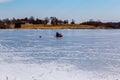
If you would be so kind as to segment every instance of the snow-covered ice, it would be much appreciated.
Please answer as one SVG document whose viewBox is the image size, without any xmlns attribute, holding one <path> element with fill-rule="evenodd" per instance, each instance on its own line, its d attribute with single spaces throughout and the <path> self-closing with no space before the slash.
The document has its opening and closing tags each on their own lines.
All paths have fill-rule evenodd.
<svg viewBox="0 0 120 80">
<path fill-rule="evenodd" d="M 120 78 L 120 67 L 119 69 L 120 63 L 120 39 L 119 34 L 120 36 L 120 30 L 0 30 L 0 80 L 119 80 Z M 56 32 L 60 32 L 65 36 L 62 38 L 55 38 L 54 36 Z M 39 36 L 43 36 L 40 39 Z"/>
</svg>

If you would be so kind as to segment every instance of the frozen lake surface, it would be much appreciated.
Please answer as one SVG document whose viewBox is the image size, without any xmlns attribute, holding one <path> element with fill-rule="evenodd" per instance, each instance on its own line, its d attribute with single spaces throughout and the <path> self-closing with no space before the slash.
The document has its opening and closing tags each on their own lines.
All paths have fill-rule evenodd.
<svg viewBox="0 0 120 80">
<path fill-rule="evenodd" d="M 120 80 L 120 30 L 71 30 L 67 29 L 69 30 L 0 30 L 0 80 Z M 64 37 L 60 38 L 56 38 L 54 34 L 58 31 L 64 35 Z M 42 36 L 41 38 L 38 36 Z"/>
</svg>

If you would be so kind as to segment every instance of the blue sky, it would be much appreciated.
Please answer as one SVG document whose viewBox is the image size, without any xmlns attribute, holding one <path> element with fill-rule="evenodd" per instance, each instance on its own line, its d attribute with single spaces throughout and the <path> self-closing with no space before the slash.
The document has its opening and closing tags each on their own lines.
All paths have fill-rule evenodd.
<svg viewBox="0 0 120 80">
<path fill-rule="evenodd" d="M 9 18 L 13 18 L 13 17 L 17 18 L 21 18 L 28 17 L 32 16 L 41 18 L 53 16 L 57 17 L 61 19 L 75 19 L 75 20 L 80 22 L 89 20 L 89 19 L 105 21 L 120 21 L 120 0 L 0 0 L 0 19 Z"/>
</svg>

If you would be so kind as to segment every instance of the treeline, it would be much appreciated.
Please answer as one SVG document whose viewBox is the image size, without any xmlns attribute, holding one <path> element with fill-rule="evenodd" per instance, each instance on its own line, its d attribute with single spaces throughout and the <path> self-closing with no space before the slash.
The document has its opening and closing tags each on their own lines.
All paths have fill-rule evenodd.
<svg viewBox="0 0 120 80">
<path fill-rule="evenodd" d="M 21 26 L 21 24 L 27 24 L 25 23 L 32 24 L 43 24 L 44 26 L 48 24 L 53 25 L 53 26 L 56 25 L 68 24 L 75 24 L 75 21 L 73 20 L 69 23 L 69 21 L 67 20 L 62 20 L 55 17 L 51 17 L 49 18 L 47 17 L 43 19 L 36 18 L 36 20 L 32 15 L 30 18 L 26 17 L 21 19 L 17 19 L 13 18 L 14 19 L 7 19 L 9 18 L 1 20 L 0 21 L 0 28 L 2 29 L 9 28 L 10 25 L 15 25 L 15 28 L 20 28 Z"/>
<path fill-rule="evenodd" d="M 97 27 L 103 27 L 107 29 L 107 28 L 118 29 L 120 28 L 120 22 L 106 22 L 106 23 L 99 21 L 89 20 L 91 21 L 84 22 L 80 24 L 83 25 L 89 25 Z"/>
<path fill-rule="evenodd" d="M 70 21 L 66 19 L 67 20 L 63 20 L 56 18 L 58 17 L 51 17 L 49 18 L 47 17 L 43 19 L 35 18 L 32 16 L 30 18 L 26 17 L 21 19 L 17 19 L 13 18 L 14 19 L 7 19 L 9 18 L 1 20 L 0 21 L 0 29 L 6 29 L 11 28 L 11 25 L 14 25 L 14 28 L 21 28 L 21 24 L 41 24 L 45 26 L 49 24 L 50 25 L 54 25 L 52 26 L 59 25 L 67 25 L 71 24 L 74 25 L 72 24 L 81 25 L 89 25 L 97 27 L 112 28 L 120 28 L 120 22 L 115 23 L 113 22 L 108 22 L 104 23 L 100 21 L 97 21 L 91 20 L 77 24 L 76 23 L 74 19 L 73 19 Z"/>
</svg>

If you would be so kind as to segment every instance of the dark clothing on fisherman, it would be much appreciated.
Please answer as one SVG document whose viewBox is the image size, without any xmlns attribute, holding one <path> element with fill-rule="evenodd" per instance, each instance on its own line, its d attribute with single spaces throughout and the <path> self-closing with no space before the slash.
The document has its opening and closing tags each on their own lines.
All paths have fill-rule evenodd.
<svg viewBox="0 0 120 80">
<path fill-rule="evenodd" d="M 56 32 L 56 37 L 60 35 L 58 34 L 60 33 Z"/>
<path fill-rule="evenodd" d="M 57 32 L 56 33 L 56 37 L 62 37 L 63 35 Z"/>
</svg>

